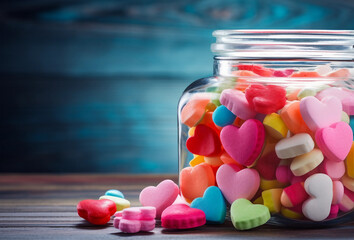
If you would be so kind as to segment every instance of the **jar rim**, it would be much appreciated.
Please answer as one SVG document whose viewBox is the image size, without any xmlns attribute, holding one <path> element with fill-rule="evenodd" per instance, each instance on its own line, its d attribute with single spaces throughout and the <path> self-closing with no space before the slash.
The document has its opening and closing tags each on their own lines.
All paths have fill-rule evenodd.
<svg viewBox="0 0 354 240">
<path fill-rule="evenodd" d="M 216 59 L 292 59 L 317 60 L 350 61 L 354 60 L 354 30 L 283 30 L 217 30 L 213 32 L 213 36 L 216 37 L 216 42 L 211 45 L 211 49 L 214 53 Z"/>
</svg>

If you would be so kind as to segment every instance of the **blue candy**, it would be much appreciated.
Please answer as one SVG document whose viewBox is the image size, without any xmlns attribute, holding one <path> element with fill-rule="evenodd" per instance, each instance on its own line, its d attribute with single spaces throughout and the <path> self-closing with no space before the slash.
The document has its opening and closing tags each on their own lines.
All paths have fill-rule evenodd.
<svg viewBox="0 0 354 240">
<path fill-rule="evenodd" d="M 222 106 L 217 107 L 214 112 L 212 116 L 214 123 L 218 126 L 223 127 L 229 125 L 233 123 L 236 117 L 232 112 L 225 107 L 226 106 L 220 105 Z"/>
<path fill-rule="evenodd" d="M 349 125 L 350 125 L 354 133 L 354 115 L 352 116 L 350 116 L 350 121 Z"/>
<path fill-rule="evenodd" d="M 192 203 L 191 204 L 191 208 L 196 208 L 201 210 L 204 212 L 206 216 L 206 220 L 211 223 L 217 223 L 221 224 L 224 223 L 226 214 L 226 205 L 225 200 L 219 188 L 215 186 L 211 186 L 205 190 L 203 197 L 194 199 Z"/>
<path fill-rule="evenodd" d="M 118 190 L 112 189 L 107 191 L 106 191 L 105 195 L 108 196 L 112 196 L 122 198 L 124 199 L 124 197 L 123 193 Z"/>
</svg>

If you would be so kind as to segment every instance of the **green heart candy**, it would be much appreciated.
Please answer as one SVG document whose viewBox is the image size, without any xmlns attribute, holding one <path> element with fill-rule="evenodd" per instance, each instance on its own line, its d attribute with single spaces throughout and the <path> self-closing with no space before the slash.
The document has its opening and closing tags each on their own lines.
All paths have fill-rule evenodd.
<svg viewBox="0 0 354 240">
<path fill-rule="evenodd" d="M 258 204 L 253 204 L 249 200 L 240 198 L 236 200 L 232 203 L 230 211 L 231 215 L 231 219 L 233 224 L 236 229 L 241 230 L 245 230 L 254 228 L 262 225 L 266 223 L 270 218 L 270 214 L 269 210 L 266 206 Z"/>
</svg>

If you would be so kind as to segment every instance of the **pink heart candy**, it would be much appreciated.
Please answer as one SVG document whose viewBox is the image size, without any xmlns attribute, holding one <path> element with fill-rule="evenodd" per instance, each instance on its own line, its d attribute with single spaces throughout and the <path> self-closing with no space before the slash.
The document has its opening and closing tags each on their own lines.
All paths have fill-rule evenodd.
<svg viewBox="0 0 354 240">
<path fill-rule="evenodd" d="M 320 101 L 315 97 L 311 96 L 303 98 L 300 102 L 300 110 L 302 117 L 309 128 L 314 132 L 318 129 L 327 127 L 334 123 L 341 121 L 342 111 L 342 106 L 341 102 L 338 98 L 332 97 L 328 97 L 324 98 Z"/>
<path fill-rule="evenodd" d="M 337 181 L 333 181 L 333 195 L 332 204 L 339 204 L 343 198 L 344 192 L 344 187 L 342 183 L 343 182 Z"/>
<path fill-rule="evenodd" d="M 241 164 L 245 166 L 249 166 L 253 164 L 260 154 L 264 144 L 265 134 L 264 125 L 259 121 L 254 119 L 250 119 L 245 121 L 240 128 L 232 125 L 229 125 L 223 128 L 221 132 L 220 137 L 222 144 L 226 152 L 236 161 Z"/>
<path fill-rule="evenodd" d="M 155 223 L 156 211 L 155 207 L 130 207 L 132 208 L 127 208 L 122 211 L 115 214 L 114 222 L 113 223 L 114 227 L 119 229 L 123 232 L 128 233 L 136 233 L 142 231 L 152 231 L 155 227 Z"/>
<path fill-rule="evenodd" d="M 140 194 L 139 198 L 140 202 L 143 206 L 152 206 L 156 208 L 156 213 L 158 219 L 161 215 L 164 209 L 165 209 L 173 203 L 176 199 L 178 195 L 179 191 L 179 189 L 177 185 L 171 180 L 164 180 L 159 184 L 155 187 L 151 186 L 144 188 Z"/>
<path fill-rule="evenodd" d="M 162 227 L 166 228 L 175 229 L 186 229 L 198 227 L 204 225 L 206 222 L 206 218 L 205 214 L 202 210 L 198 209 L 192 208 L 184 204 L 177 204 L 169 207 L 164 210 L 161 217 L 161 223 Z"/>
<path fill-rule="evenodd" d="M 353 140 L 353 132 L 351 128 L 347 123 L 343 122 L 340 122 L 333 124 L 329 127 L 320 129 L 317 131 L 315 136 L 316 142 L 320 149 L 323 153 L 329 160 L 338 161 L 343 161 L 348 154 L 351 148 Z"/>
<path fill-rule="evenodd" d="M 223 105 L 234 114 L 240 118 L 244 120 L 246 120 L 255 117 L 257 113 L 253 110 L 251 109 L 250 105 L 247 100 L 244 93 L 241 91 L 233 89 L 225 89 L 221 94 L 220 99 L 220 103 Z"/>
<path fill-rule="evenodd" d="M 260 183 L 260 177 L 258 173 L 255 169 L 250 169 L 246 168 L 241 170 L 237 165 L 233 164 L 223 164 L 218 170 L 216 175 L 216 179 L 218 186 L 222 192 L 227 201 L 231 204 L 237 199 L 244 198 L 250 200 L 254 197 L 259 187 Z"/>
<path fill-rule="evenodd" d="M 339 88 L 332 87 L 323 90 L 316 95 L 317 98 L 321 100 L 326 97 L 331 96 L 335 97 L 341 100 L 343 108 L 343 112 L 344 111 L 349 115 L 354 115 L 354 91 L 351 91 Z"/>
<path fill-rule="evenodd" d="M 139 220 L 132 220 L 124 219 L 120 219 L 119 222 L 119 228 L 122 232 L 129 233 L 136 233 L 140 231 L 141 229 L 141 224 Z M 117 224 L 118 223 L 114 223 L 115 227 Z"/>
<path fill-rule="evenodd" d="M 320 167 L 322 172 L 328 175 L 333 180 L 338 180 L 344 175 L 346 170 L 344 161 L 339 161 L 341 162 L 329 160 L 328 158 L 325 158 L 321 164 Z"/>
</svg>

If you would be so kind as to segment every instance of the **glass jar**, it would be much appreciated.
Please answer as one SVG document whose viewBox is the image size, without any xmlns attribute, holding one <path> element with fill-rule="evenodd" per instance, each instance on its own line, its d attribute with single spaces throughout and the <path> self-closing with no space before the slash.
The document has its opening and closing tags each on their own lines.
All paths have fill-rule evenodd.
<svg viewBox="0 0 354 240">
<path fill-rule="evenodd" d="M 210 47 L 214 53 L 214 76 L 199 79 L 188 86 L 180 99 L 178 107 L 179 178 L 181 193 L 187 202 L 203 196 L 204 191 L 210 186 L 218 186 L 229 205 L 239 198 L 245 198 L 253 202 L 267 205 L 273 218 L 268 223 L 304 227 L 327 226 L 353 220 L 354 196 L 354 149 L 353 140 L 354 118 L 354 31 L 310 30 L 218 30 L 213 33 L 217 41 Z"/>
</svg>

